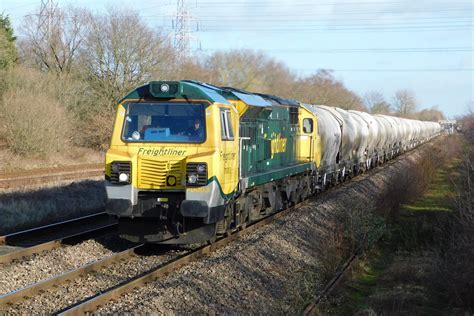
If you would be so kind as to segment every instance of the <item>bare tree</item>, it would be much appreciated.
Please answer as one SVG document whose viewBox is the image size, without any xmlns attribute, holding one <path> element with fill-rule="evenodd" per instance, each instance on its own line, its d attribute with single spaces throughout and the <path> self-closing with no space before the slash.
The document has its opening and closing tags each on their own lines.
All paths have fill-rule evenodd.
<svg viewBox="0 0 474 316">
<path fill-rule="evenodd" d="M 70 7 L 64 10 L 55 5 L 47 5 L 43 3 L 40 9 L 37 13 L 31 14 L 26 16 L 20 29 L 23 38 L 19 44 L 21 55 L 25 62 L 32 64 L 43 70 L 46 70 L 58 74 L 69 74 L 77 61 L 78 53 L 83 41 L 83 32 L 85 28 L 85 17 L 90 14 L 87 10 Z"/>
<path fill-rule="evenodd" d="M 401 116 L 408 116 L 416 111 L 417 103 L 416 97 L 413 91 L 407 89 L 397 90 L 396 92 L 393 99 L 393 105 L 397 113 Z"/>
<path fill-rule="evenodd" d="M 210 81 L 218 85 L 232 86 L 233 87 L 248 90 L 254 90 L 262 85 L 262 78 L 264 73 L 262 68 L 263 64 L 267 62 L 267 57 L 263 54 L 248 50 L 230 50 L 232 51 L 218 52 L 210 56 L 206 63 L 206 65 L 210 73 Z"/>
<path fill-rule="evenodd" d="M 390 105 L 385 99 L 382 93 L 381 93 L 377 91 L 370 91 L 365 94 L 363 98 L 364 102 L 364 104 L 369 111 L 373 114 L 389 114 L 391 109 L 390 110 Z"/>
<path fill-rule="evenodd" d="M 332 75 L 331 71 L 325 70 L 319 70 L 318 72 L 308 77 L 298 80 L 295 85 L 295 90 L 292 96 L 296 99 L 306 102 L 316 104 L 322 104 L 340 107 L 346 109 L 365 110 L 362 100 L 357 94 L 346 88 L 342 81 L 338 80 Z"/>
<path fill-rule="evenodd" d="M 84 70 L 84 75 L 97 92 L 109 99 L 111 102 L 123 96 L 126 92 L 150 79 L 152 73 L 156 73 L 162 70 L 166 73 L 170 72 L 173 64 L 172 60 L 174 52 L 165 37 L 148 27 L 136 12 L 124 11 L 109 8 L 109 13 L 104 16 L 97 15 L 89 17 L 87 34 L 84 45 L 81 51 L 81 65 Z"/>
<path fill-rule="evenodd" d="M 423 121 L 432 121 L 437 122 L 437 121 L 445 119 L 444 113 L 440 111 L 437 106 L 434 106 L 433 108 L 421 110 L 420 112 L 416 113 L 415 118 L 416 118 Z"/>
</svg>

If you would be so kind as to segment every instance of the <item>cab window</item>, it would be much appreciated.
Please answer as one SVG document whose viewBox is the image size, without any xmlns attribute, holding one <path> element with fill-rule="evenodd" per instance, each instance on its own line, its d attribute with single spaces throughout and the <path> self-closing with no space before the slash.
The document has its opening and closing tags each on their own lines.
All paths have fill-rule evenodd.
<svg viewBox="0 0 474 316">
<path fill-rule="evenodd" d="M 229 109 L 221 108 L 220 111 L 221 132 L 221 136 L 222 140 L 233 140 L 234 138 L 233 130 L 232 126 L 231 117 L 231 113 Z"/>
<path fill-rule="evenodd" d="M 122 140 L 126 142 L 165 142 L 188 143 L 201 143 L 205 141 L 206 132 L 205 129 L 205 117 L 204 112 L 205 108 L 203 104 L 173 103 L 164 103 L 138 102 L 126 104 L 126 113 L 123 128 Z"/>
<path fill-rule="evenodd" d="M 313 120 L 309 118 L 305 118 L 304 120 L 303 118 L 303 132 L 307 134 L 309 134 L 313 132 Z"/>
</svg>

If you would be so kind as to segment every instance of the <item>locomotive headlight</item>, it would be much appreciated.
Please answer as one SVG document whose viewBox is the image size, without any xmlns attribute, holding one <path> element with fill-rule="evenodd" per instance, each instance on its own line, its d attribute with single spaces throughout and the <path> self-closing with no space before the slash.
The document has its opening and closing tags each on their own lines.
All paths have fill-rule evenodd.
<svg viewBox="0 0 474 316">
<path fill-rule="evenodd" d="M 122 185 L 130 183 L 131 177 L 131 170 L 132 170 L 130 161 L 115 161 L 111 163 L 110 168 L 110 172 L 109 176 L 106 172 L 106 180 L 107 180 L 114 184 L 118 184 Z"/>
<path fill-rule="evenodd" d="M 119 181 L 122 182 L 128 182 L 129 178 L 129 175 L 125 173 L 120 173 L 119 176 Z"/>
<path fill-rule="evenodd" d="M 208 177 L 207 176 L 208 171 L 207 170 L 207 164 L 203 162 L 189 162 L 186 166 L 186 185 L 191 186 L 203 186 L 207 184 Z"/>
<path fill-rule="evenodd" d="M 191 184 L 195 184 L 197 182 L 198 178 L 199 177 L 195 174 L 190 174 L 188 177 L 188 183 Z"/>
<path fill-rule="evenodd" d="M 197 169 L 198 173 L 202 173 L 206 171 L 206 166 L 202 164 L 201 164 L 197 166 Z"/>
<path fill-rule="evenodd" d="M 160 87 L 161 92 L 164 92 L 165 93 L 169 91 L 169 85 L 167 84 L 162 84 Z"/>
</svg>

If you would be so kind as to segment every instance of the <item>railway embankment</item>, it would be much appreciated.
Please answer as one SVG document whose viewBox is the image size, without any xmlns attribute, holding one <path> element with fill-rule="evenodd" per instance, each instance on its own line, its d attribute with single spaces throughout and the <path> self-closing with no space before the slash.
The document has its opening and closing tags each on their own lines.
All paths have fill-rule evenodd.
<svg viewBox="0 0 474 316">
<path fill-rule="evenodd" d="M 9 233 L 32 228 L 94 213 L 100 212 L 105 207 L 106 195 L 102 180 L 85 180 L 71 183 L 32 189 L 24 189 L 0 194 L 0 212 L 2 215 L 2 221 L 0 221 L 0 235 L 4 235 Z"/>
<path fill-rule="evenodd" d="M 138 313 L 230 313 L 234 314 L 251 313 L 278 314 L 300 312 L 325 285 L 351 253 L 362 247 L 369 247 L 383 235 L 387 226 L 387 214 L 381 211 L 381 201 L 385 200 L 394 189 L 401 194 L 406 189 L 411 189 L 409 183 L 418 175 L 405 170 L 415 170 L 423 157 L 432 156 L 434 152 L 442 152 L 443 139 L 439 139 L 340 186 L 326 191 L 287 216 L 213 253 L 202 260 L 190 264 L 166 276 L 128 293 L 99 309 L 99 313 L 127 312 Z M 400 175 L 408 176 L 407 182 L 400 182 L 397 188 L 393 187 L 394 179 L 399 179 Z"/>
<path fill-rule="evenodd" d="M 388 220 L 389 226 L 382 242 L 378 243 L 357 265 L 353 272 L 330 298 L 320 308 L 335 314 L 428 314 L 434 313 L 457 314 L 471 314 L 474 310 L 474 269 L 472 264 L 474 253 L 472 246 L 474 242 L 473 177 L 473 159 L 474 147 L 473 142 L 456 137 L 444 143 L 443 153 L 436 153 L 422 160 L 418 178 L 413 184 L 422 192 L 404 196 L 405 203 L 392 203 Z"/>
</svg>

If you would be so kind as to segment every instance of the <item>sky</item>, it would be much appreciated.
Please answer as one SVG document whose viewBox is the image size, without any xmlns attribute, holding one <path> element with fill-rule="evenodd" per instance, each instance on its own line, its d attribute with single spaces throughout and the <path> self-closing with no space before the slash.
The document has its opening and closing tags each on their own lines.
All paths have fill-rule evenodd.
<svg viewBox="0 0 474 316">
<path fill-rule="evenodd" d="M 307 76 L 321 69 L 330 69 L 338 80 L 343 81 L 346 87 L 362 96 L 367 92 L 378 91 L 391 103 L 396 90 L 410 89 L 417 95 L 418 109 L 437 107 L 450 118 L 464 114 L 469 110 L 469 103 L 474 112 L 474 0 L 407 0 L 403 1 L 391 0 L 248 0 L 183 0 L 188 14 L 190 41 L 193 55 L 197 58 L 219 50 L 240 49 L 250 49 L 260 51 L 284 63 L 299 76 Z M 110 1 L 106 0 L 54 0 L 61 8 L 70 5 L 88 8 L 94 12 L 104 13 L 111 5 L 137 11 L 150 26 L 173 36 L 173 22 L 176 18 L 177 0 Z M 14 29 L 18 30 L 24 16 L 38 10 L 41 0 L 0 0 L 0 11 L 10 16 Z"/>
</svg>

